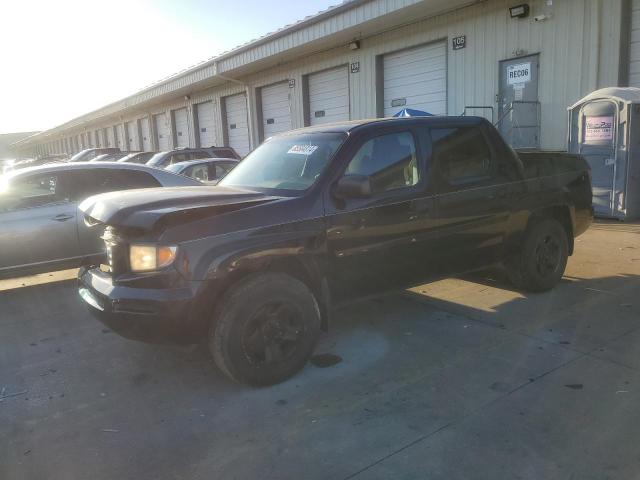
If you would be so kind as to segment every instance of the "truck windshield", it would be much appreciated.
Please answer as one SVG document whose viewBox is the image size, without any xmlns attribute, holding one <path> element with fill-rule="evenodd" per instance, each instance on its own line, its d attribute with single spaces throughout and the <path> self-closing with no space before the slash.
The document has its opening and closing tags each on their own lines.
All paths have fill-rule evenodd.
<svg viewBox="0 0 640 480">
<path fill-rule="evenodd" d="M 322 172 L 347 136 L 341 133 L 313 133 L 311 134 L 287 135 L 268 140 L 251 153 L 221 181 L 219 185 L 244 187 L 301 191 L 308 189 Z"/>
</svg>

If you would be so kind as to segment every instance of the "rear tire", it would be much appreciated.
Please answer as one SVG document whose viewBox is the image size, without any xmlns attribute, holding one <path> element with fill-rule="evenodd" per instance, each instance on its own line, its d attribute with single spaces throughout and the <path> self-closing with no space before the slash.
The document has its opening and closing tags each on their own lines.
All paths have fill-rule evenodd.
<svg viewBox="0 0 640 480">
<path fill-rule="evenodd" d="M 305 284 L 295 278 L 282 273 L 266 273 L 249 277 L 233 287 L 216 314 L 209 338 L 210 349 L 218 368 L 236 382 L 253 386 L 264 386 L 279 383 L 294 375 L 303 368 L 312 354 L 319 336 L 321 322 L 319 309 L 315 298 Z"/>
<path fill-rule="evenodd" d="M 550 218 L 545 218 L 535 221 L 528 226 L 526 230 L 520 252 L 506 262 L 506 268 L 510 281 L 518 288 L 526 291 L 541 292 L 550 290 L 560 281 L 564 273 L 568 258 L 568 240 L 566 230 L 557 220 Z"/>
</svg>

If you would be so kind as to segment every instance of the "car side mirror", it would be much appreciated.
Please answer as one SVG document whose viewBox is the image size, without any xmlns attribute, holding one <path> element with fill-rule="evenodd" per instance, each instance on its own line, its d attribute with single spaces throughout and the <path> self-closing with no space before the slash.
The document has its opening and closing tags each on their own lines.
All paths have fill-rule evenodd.
<svg viewBox="0 0 640 480">
<path fill-rule="evenodd" d="M 362 199 L 371 197 L 371 184 L 370 177 L 365 175 L 349 174 L 340 178 L 335 185 L 334 194 L 337 198 L 342 199 L 352 198 Z"/>
</svg>

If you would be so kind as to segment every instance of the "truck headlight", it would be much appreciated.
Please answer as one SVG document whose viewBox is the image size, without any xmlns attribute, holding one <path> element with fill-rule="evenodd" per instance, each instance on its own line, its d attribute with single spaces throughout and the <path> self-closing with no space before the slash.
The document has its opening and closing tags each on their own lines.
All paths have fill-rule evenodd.
<svg viewBox="0 0 640 480">
<path fill-rule="evenodd" d="M 150 244 L 131 244 L 129 248 L 129 258 L 131 271 L 136 272 L 143 272 L 154 271 L 171 265 L 175 259 L 177 251 L 177 246 L 161 246 Z"/>
</svg>

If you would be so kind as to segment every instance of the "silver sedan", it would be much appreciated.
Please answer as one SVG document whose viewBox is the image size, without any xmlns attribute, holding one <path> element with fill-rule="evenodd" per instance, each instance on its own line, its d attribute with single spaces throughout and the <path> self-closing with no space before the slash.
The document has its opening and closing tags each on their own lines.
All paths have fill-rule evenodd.
<svg viewBox="0 0 640 480">
<path fill-rule="evenodd" d="M 100 241 L 94 230 L 89 230 L 77 209 L 79 203 L 90 196 L 101 193 L 130 189 L 203 185 L 198 181 L 162 170 L 141 165 L 124 163 L 60 163 L 22 169 L 0 176 L 0 277 L 36 273 L 78 266 L 84 258 L 96 259 L 103 255 L 104 242 Z"/>
</svg>

